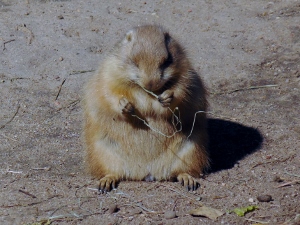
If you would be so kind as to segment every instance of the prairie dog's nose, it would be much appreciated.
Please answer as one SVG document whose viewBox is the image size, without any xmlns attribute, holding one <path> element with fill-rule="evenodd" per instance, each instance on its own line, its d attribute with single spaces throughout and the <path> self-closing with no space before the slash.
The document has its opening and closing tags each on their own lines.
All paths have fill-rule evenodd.
<svg viewBox="0 0 300 225">
<path fill-rule="evenodd" d="M 153 91 L 151 92 L 155 91 L 158 91 L 161 87 L 161 81 L 159 80 L 150 80 L 150 81 L 146 83 L 145 88 L 149 91 Z"/>
<path fill-rule="evenodd" d="M 145 88 L 149 91 L 153 91 L 154 85 L 154 81 L 152 80 L 148 82 L 147 83 L 145 86 Z"/>
</svg>

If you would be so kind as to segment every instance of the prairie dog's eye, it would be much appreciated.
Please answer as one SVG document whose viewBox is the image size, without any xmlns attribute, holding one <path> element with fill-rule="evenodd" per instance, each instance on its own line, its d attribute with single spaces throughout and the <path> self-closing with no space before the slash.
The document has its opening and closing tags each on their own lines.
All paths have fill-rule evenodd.
<svg viewBox="0 0 300 225">
<path fill-rule="evenodd" d="M 161 64 L 160 67 L 160 68 L 162 71 L 169 67 L 172 63 L 173 61 L 173 59 L 170 53 L 168 54 L 168 58 L 164 59 Z"/>
</svg>

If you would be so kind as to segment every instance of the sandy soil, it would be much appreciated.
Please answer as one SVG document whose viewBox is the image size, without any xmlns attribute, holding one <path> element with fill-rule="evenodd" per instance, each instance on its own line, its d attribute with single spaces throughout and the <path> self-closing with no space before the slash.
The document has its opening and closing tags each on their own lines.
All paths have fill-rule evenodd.
<svg viewBox="0 0 300 225">
<path fill-rule="evenodd" d="M 222 0 L 160 1 L 136 1 L 23 0 L 0 0 L 0 119 L 0 189 L 0 224 L 240 224 L 300 224 L 300 116 L 300 0 L 240 0 L 226 1 Z M 146 23 L 160 23 L 187 48 L 195 68 L 199 71 L 209 90 L 210 113 L 209 128 L 212 169 L 200 182 L 201 186 L 196 192 L 187 192 L 178 183 L 164 182 L 121 182 L 117 190 L 105 195 L 99 195 L 96 190 L 97 182 L 84 172 L 84 153 L 80 138 L 82 118 L 80 104 L 83 86 L 105 55 L 127 30 L 134 26 Z M 225 213 L 215 221 L 204 217 L 194 217 L 189 214 L 190 210 L 198 208 L 202 205 L 217 209 Z M 256 205 L 259 209 L 240 217 L 231 212 L 234 208 Z M 271 195 L 273 201 L 260 203 L 257 199 L 261 195 Z M 175 211 L 178 217 L 166 219 L 167 211 Z"/>
</svg>

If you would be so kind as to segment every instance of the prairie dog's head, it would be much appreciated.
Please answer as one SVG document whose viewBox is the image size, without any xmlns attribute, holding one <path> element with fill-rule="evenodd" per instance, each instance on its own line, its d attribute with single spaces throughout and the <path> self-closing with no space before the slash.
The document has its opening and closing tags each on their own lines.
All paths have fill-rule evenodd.
<svg viewBox="0 0 300 225">
<path fill-rule="evenodd" d="M 180 72 L 184 67 L 185 55 L 183 50 L 177 42 L 165 31 L 160 26 L 148 25 L 135 28 L 127 33 L 121 43 L 119 43 L 119 47 L 118 54 L 126 67 L 126 71 L 131 81 L 150 91 L 159 92 L 163 89 L 165 85 L 174 84 L 178 78 Z"/>
</svg>

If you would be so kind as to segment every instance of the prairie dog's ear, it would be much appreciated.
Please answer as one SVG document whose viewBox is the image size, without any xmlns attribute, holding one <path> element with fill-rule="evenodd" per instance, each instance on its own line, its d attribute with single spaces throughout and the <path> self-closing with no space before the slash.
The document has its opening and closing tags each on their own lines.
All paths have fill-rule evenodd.
<svg viewBox="0 0 300 225">
<path fill-rule="evenodd" d="M 126 43 L 132 42 L 133 40 L 133 38 L 134 30 L 131 30 L 127 32 L 125 36 L 125 38 L 123 42 Z"/>
</svg>

